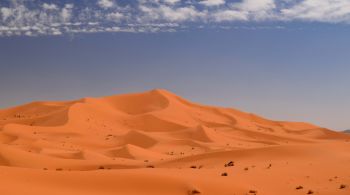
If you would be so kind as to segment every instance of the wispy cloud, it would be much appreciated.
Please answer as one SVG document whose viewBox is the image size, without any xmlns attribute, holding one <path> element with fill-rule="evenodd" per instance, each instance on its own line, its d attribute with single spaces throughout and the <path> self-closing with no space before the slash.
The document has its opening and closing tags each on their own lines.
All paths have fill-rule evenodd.
<svg viewBox="0 0 350 195">
<path fill-rule="evenodd" d="M 203 0 L 198 3 L 205 5 L 206 6 L 217 6 L 225 4 L 225 0 Z"/>
<path fill-rule="evenodd" d="M 105 9 L 112 8 L 114 5 L 114 1 L 112 0 L 98 0 L 97 3 L 101 8 Z"/>
<path fill-rule="evenodd" d="M 0 36 L 24 36 L 56 35 L 80 33 L 115 32 L 173 32 L 188 27 L 218 26 L 222 25 L 234 27 L 237 21 L 249 23 L 249 22 L 282 21 L 310 21 L 332 23 L 350 23 L 350 0 L 238 0 L 133 0 L 127 1 L 115 0 L 67 1 L 69 3 L 64 3 L 52 0 L 41 1 L 27 0 L 2 0 L 0 3 Z"/>
</svg>

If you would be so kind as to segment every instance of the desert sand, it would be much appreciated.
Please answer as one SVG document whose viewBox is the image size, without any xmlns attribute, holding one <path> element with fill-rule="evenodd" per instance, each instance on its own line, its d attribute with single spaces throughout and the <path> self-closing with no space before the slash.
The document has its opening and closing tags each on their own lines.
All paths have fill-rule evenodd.
<svg viewBox="0 0 350 195">
<path fill-rule="evenodd" d="M 291 195 L 297 194 L 350 195 L 350 135 L 337 132 L 310 124 L 298 122 L 273 121 L 256 115 L 229 108 L 212 107 L 193 103 L 165 90 L 153 90 L 145 93 L 121 95 L 99 98 L 84 98 L 76 101 L 56 102 L 36 102 L 0 111 L 0 193 L 6 195 L 48 195 L 110 195 L 135 195 L 142 194 L 159 195 L 172 194 L 176 195 L 197 194 L 224 195 Z"/>
</svg>

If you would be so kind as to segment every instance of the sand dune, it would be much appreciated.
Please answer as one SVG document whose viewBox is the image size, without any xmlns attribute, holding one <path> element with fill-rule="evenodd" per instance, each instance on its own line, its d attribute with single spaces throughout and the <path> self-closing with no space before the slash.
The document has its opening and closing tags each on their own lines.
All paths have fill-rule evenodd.
<svg viewBox="0 0 350 195">
<path fill-rule="evenodd" d="M 264 194 L 268 195 L 281 194 L 350 194 L 350 135 L 337 132 L 310 124 L 298 122 L 273 121 L 253 114 L 243 112 L 230 108 L 223 108 L 202 105 L 190 102 L 165 90 L 154 90 L 149 92 L 98 98 L 84 98 L 80 100 L 65 102 L 38 102 L 12 108 L 0 110 L 0 183 L 0 190 L 6 194 L 164 194 Z M 234 166 L 225 166 L 229 161 L 234 161 Z"/>
</svg>

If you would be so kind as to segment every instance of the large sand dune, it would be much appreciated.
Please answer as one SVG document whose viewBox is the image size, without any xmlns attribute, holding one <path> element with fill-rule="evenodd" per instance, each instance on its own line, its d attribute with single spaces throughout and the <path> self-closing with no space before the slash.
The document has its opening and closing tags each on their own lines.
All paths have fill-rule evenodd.
<svg viewBox="0 0 350 195">
<path fill-rule="evenodd" d="M 154 90 L 145 93 L 113 96 L 101 98 L 85 98 L 77 101 L 61 102 L 37 102 L 0 111 L 0 189 L 3 194 L 70 194 L 74 195 L 107 194 L 212 194 L 229 195 L 252 194 L 278 195 L 287 194 L 320 194 L 325 195 L 350 194 L 350 135 L 339 133 L 307 123 L 274 121 L 233 109 L 207 106 L 192 103 L 165 90 Z"/>
</svg>

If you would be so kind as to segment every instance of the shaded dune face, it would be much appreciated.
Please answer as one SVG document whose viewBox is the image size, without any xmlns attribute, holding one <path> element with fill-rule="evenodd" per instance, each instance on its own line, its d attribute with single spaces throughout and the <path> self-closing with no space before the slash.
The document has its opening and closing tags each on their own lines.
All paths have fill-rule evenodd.
<svg viewBox="0 0 350 195">
<path fill-rule="evenodd" d="M 207 106 L 195 104 L 165 90 L 154 90 L 144 93 L 113 96 L 101 98 L 85 98 L 80 100 L 67 102 L 38 102 L 0 111 L 0 164 L 7 166 L 34 168 L 58 168 L 75 170 L 90 170 L 102 165 L 116 168 L 121 167 L 144 167 L 146 162 L 152 161 L 155 165 L 186 158 L 190 156 L 230 150 L 241 150 L 293 144 L 318 143 L 326 141 L 349 139 L 349 136 L 309 124 L 303 123 L 273 121 L 251 114 L 232 109 Z"/>
</svg>

